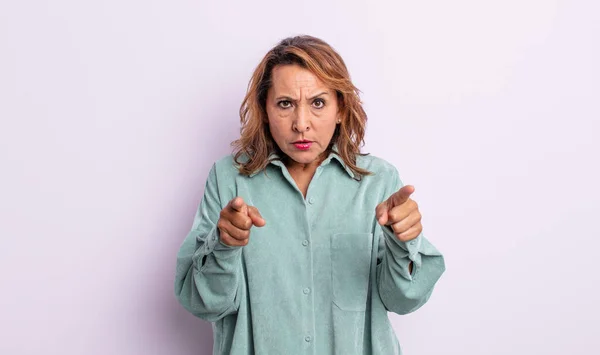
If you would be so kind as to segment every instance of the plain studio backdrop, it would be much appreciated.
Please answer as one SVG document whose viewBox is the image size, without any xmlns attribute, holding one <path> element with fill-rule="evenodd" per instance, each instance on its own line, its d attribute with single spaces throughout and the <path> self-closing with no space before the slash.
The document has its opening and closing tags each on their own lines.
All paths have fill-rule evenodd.
<svg viewBox="0 0 600 355">
<path fill-rule="evenodd" d="M 212 353 L 212 325 L 188 314 L 176 301 L 173 290 L 176 253 L 191 225 L 211 164 L 231 150 L 229 143 L 239 136 L 238 110 L 253 70 L 270 47 L 289 35 L 311 34 L 327 41 L 342 55 L 362 96 L 369 119 L 364 150 L 396 165 L 404 182 L 415 186 L 426 236 L 445 254 L 447 267 L 429 302 L 414 314 L 389 315 L 406 355 L 445 354 L 593 354 L 600 350 L 599 210 L 600 152 L 600 5 L 595 1 L 508 0 L 482 1 L 239 1 L 235 3 L 182 0 L 6 1 L 0 2 L 0 237 L 0 354 L 17 354 L 131 354 L 206 355 Z"/>
</svg>

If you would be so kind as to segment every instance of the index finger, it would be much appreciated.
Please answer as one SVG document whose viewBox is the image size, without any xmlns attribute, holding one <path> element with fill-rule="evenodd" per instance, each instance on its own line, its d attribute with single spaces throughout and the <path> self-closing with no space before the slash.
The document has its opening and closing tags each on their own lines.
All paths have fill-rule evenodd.
<svg viewBox="0 0 600 355">
<path fill-rule="evenodd" d="M 244 212 L 244 208 L 246 205 L 244 201 L 240 196 L 236 197 L 232 200 L 230 202 L 230 206 L 234 211 L 239 212 Z"/>
<path fill-rule="evenodd" d="M 393 205 L 396 206 L 400 205 L 406 202 L 412 193 L 414 193 L 414 186 L 410 185 L 406 185 L 401 188 L 395 193 L 391 197 Z"/>
</svg>

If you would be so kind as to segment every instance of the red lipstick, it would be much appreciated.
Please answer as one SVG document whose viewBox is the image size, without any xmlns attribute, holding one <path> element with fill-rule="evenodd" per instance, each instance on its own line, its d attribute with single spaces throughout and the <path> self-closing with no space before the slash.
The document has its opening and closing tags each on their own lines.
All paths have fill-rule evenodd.
<svg viewBox="0 0 600 355">
<path fill-rule="evenodd" d="M 302 150 L 309 150 L 313 142 L 308 140 L 299 140 L 294 142 L 293 143 L 293 144 L 297 149 Z"/>
</svg>

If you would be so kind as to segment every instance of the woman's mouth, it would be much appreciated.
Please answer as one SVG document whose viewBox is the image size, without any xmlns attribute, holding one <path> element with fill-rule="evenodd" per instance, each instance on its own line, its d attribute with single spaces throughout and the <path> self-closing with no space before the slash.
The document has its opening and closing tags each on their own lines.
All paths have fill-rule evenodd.
<svg viewBox="0 0 600 355">
<path fill-rule="evenodd" d="M 298 141 L 293 143 L 293 144 L 297 149 L 302 150 L 306 150 L 310 149 L 310 148 L 313 143 L 314 142 L 308 141 Z"/>
</svg>

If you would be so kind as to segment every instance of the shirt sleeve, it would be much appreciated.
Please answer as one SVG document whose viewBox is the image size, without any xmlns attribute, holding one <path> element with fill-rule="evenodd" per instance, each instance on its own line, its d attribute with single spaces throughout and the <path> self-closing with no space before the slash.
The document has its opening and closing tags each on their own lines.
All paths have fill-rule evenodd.
<svg viewBox="0 0 600 355">
<path fill-rule="evenodd" d="M 177 258 L 175 285 L 175 295 L 184 308 L 196 316 L 211 322 L 216 321 L 230 314 L 236 313 L 239 307 L 241 294 L 240 289 L 242 273 L 241 262 L 242 247 L 236 247 L 228 246 L 220 242 L 220 234 L 217 224 L 222 206 L 219 196 L 216 169 L 214 164 L 209 173 L 202 199 L 196 212 L 191 230 L 187 235 L 180 247 Z"/>
<path fill-rule="evenodd" d="M 407 314 L 416 310 L 426 303 L 430 297 L 437 281 L 445 270 L 445 263 L 442 255 L 425 237 L 422 232 L 414 239 L 407 242 L 400 241 L 396 236 L 390 226 L 377 226 L 379 246 L 378 253 L 377 278 L 377 285 L 380 297 L 387 310 L 400 314 Z M 392 182 L 386 192 L 386 198 L 404 186 L 395 167 L 394 169 Z M 413 265 L 412 273 L 409 272 L 409 265 L 412 261 Z"/>
</svg>

